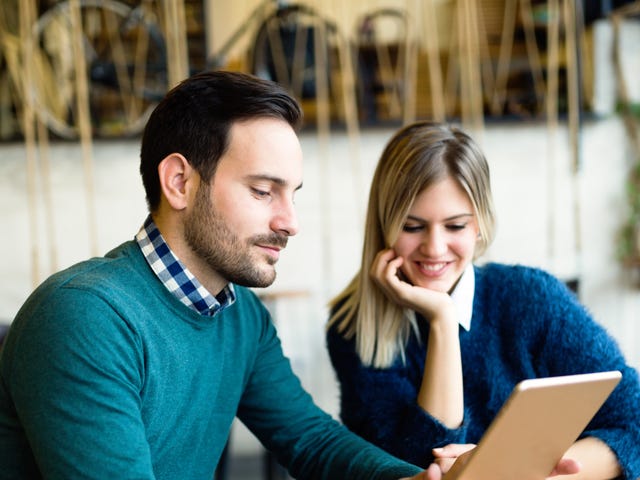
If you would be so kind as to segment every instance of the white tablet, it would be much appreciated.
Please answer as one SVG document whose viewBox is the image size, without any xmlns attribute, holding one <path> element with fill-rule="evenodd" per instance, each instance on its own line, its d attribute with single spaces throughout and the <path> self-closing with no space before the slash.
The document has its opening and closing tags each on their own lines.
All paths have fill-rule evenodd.
<svg viewBox="0 0 640 480">
<path fill-rule="evenodd" d="M 546 478 L 567 450 L 576 440 L 622 378 L 619 371 L 604 372 L 524 380 L 517 385 L 483 436 L 464 466 L 454 466 L 444 479 L 454 477 L 458 480 L 542 480 Z"/>
</svg>

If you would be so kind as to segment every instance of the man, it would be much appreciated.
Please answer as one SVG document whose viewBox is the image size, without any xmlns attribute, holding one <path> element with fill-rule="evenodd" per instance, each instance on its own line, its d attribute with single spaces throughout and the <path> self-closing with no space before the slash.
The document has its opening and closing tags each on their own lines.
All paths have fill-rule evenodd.
<svg viewBox="0 0 640 480">
<path fill-rule="evenodd" d="M 302 154 L 296 132 L 302 118 L 298 104 L 276 84 L 238 73 L 212 72 L 191 77 L 170 92 L 151 115 L 142 139 L 140 168 L 150 214 L 134 239 L 115 248 L 104 257 L 88 260 L 50 277 L 30 296 L 15 318 L 0 357 L 0 479 L 212 479 L 233 420 L 236 415 L 296 478 L 352 479 L 440 479 L 441 469 L 434 464 L 427 473 L 400 461 L 351 434 L 316 406 L 300 385 L 283 353 L 268 312 L 248 287 L 264 287 L 273 283 L 279 253 L 298 229 L 293 200 L 302 183 Z"/>
<path fill-rule="evenodd" d="M 140 167 L 150 214 L 135 239 L 116 248 L 102 258 L 91 259 L 52 276 L 31 295 L 14 320 L 0 359 L 0 478 L 23 479 L 51 478 L 211 480 L 236 414 L 293 474 L 300 478 L 364 478 L 395 479 L 417 474 L 420 469 L 392 458 L 347 431 L 313 404 L 290 369 L 266 309 L 246 287 L 264 287 L 274 282 L 277 257 L 298 228 L 293 199 L 302 182 L 302 152 L 295 132 L 302 118 L 298 104 L 277 85 L 240 74 L 217 72 L 193 76 L 171 91 L 153 113 L 143 134 Z"/>
</svg>

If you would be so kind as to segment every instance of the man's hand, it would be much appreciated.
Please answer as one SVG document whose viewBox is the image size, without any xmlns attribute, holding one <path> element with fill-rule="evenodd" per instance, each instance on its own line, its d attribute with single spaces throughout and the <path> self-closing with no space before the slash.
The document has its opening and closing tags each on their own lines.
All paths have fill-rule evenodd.
<svg viewBox="0 0 640 480">
<path fill-rule="evenodd" d="M 477 445 L 473 444 L 451 444 L 441 448 L 433 449 L 435 460 L 425 471 L 409 479 L 400 479 L 403 480 L 441 480 L 445 473 L 449 471 L 452 465 L 455 465 L 447 479 L 455 480 L 458 471 L 468 460 L 471 455 L 473 448 Z"/>
<path fill-rule="evenodd" d="M 442 477 L 442 473 L 439 467 L 435 464 L 431 464 L 428 468 L 416 476 L 403 478 L 398 480 L 440 480 Z"/>
<path fill-rule="evenodd" d="M 434 451 L 436 458 L 436 462 L 440 459 L 449 458 L 447 455 L 454 455 L 456 451 L 460 461 L 455 461 L 452 469 L 448 461 L 443 465 L 448 465 L 444 471 L 439 464 L 433 463 L 425 470 L 419 474 L 413 477 L 399 480 L 442 480 L 446 472 L 446 480 L 455 480 L 461 466 L 465 464 L 471 456 L 472 450 L 475 445 L 465 445 L 453 444 Z M 580 464 L 574 460 L 566 458 L 562 458 L 547 478 L 551 478 L 557 476 L 574 474 L 580 472 Z"/>
</svg>

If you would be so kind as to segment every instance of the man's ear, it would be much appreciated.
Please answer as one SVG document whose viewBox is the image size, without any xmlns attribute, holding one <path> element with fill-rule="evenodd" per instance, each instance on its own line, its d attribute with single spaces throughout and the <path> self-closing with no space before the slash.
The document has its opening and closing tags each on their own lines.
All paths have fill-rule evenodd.
<svg viewBox="0 0 640 480">
<path fill-rule="evenodd" d="M 161 190 L 163 195 L 174 210 L 183 210 L 188 206 L 189 201 L 199 184 L 199 176 L 183 155 L 176 153 L 172 153 L 163 159 L 158 166 L 158 171 Z"/>
</svg>

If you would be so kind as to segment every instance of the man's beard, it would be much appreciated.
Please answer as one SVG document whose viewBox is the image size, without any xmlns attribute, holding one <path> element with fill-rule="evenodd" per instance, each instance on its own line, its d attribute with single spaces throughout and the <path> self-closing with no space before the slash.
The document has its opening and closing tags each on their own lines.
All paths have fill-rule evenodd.
<svg viewBox="0 0 640 480">
<path fill-rule="evenodd" d="M 252 257 L 252 247 L 258 244 L 285 247 L 287 243 L 287 236 L 274 234 L 253 236 L 243 241 L 229 229 L 224 219 L 214 210 L 210 200 L 210 186 L 201 181 L 198 189 L 193 210 L 186 219 L 185 228 L 185 240 L 192 250 L 220 275 L 228 281 L 240 285 L 250 287 L 267 287 L 274 282 L 276 275 L 275 268 L 260 268 L 257 261 Z M 270 266 L 276 263 L 275 259 L 267 256 L 266 260 Z"/>
</svg>

